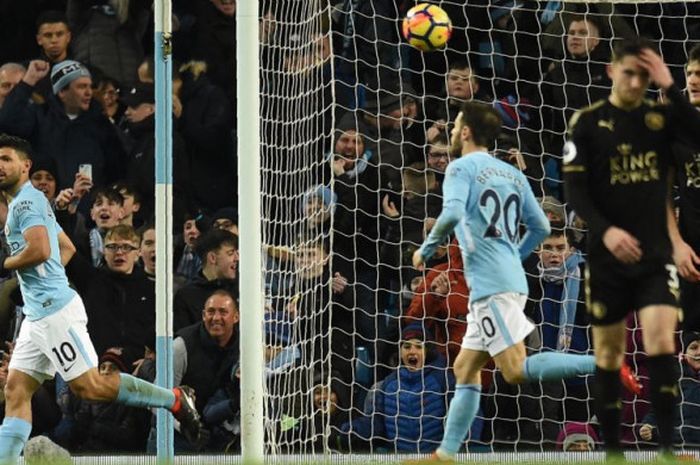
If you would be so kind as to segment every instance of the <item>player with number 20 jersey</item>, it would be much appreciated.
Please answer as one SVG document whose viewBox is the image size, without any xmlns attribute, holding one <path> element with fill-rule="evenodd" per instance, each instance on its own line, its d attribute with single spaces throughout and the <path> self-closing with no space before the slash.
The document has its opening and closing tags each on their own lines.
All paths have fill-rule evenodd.
<svg viewBox="0 0 700 465">
<path fill-rule="evenodd" d="M 484 152 L 474 152 L 450 163 L 445 176 L 442 219 L 456 224 L 454 230 L 460 245 L 465 265 L 465 276 L 470 288 L 470 312 L 468 316 L 468 329 L 462 347 L 475 350 L 483 350 L 495 355 L 514 343 L 525 338 L 534 328 L 522 312 L 528 288 L 521 260 L 528 256 L 549 232 L 549 224 L 524 175 L 514 167 Z M 444 230 L 437 223 L 420 251 L 425 257 L 430 256 L 443 239 Z M 502 300 L 509 300 L 508 304 L 482 306 L 486 299 L 500 294 Z M 528 228 L 521 240 L 520 231 L 521 222 Z M 484 314 L 482 321 L 473 321 L 480 314 Z M 499 333 L 501 337 L 496 340 L 491 339 Z"/>
</svg>

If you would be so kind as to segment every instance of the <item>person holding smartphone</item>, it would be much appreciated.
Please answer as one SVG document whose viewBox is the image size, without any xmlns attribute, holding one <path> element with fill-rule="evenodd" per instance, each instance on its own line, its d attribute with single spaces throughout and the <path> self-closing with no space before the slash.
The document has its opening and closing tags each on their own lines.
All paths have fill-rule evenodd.
<svg viewBox="0 0 700 465">
<path fill-rule="evenodd" d="M 80 169 L 80 165 L 90 165 L 90 176 L 95 186 L 102 186 L 123 178 L 126 168 L 124 151 L 115 128 L 103 114 L 99 103 L 93 100 L 91 71 L 82 63 L 72 60 L 64 60 L 51 66 L 47 61 L 32 59 L 23 78 L 7 96 L 0 110 L 0 131 L 27 139 L 32 144 L 34 162 L 53 160 L 56 165 L 57 192 L 72 187 L 75 181 L 75 175 Z M 36 104 L 30 99 L 39 82 L 48 78 L 51 84 L 52 95 L 42 104 Z M 86 174 L 88 169 L 83 167 L 81 173 Z"/>
</svg>

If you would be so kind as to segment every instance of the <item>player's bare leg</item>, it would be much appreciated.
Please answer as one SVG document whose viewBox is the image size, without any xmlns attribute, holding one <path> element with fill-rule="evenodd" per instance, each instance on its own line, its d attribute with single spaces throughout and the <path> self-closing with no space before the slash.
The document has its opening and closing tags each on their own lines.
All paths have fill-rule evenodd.
<svg viewBox="0 0 700 465">
<path fill-rule="evenodd" d="M 5 398 L 5 418 L 0 429 L 0 465 L 13 464 L 20 454 L 31 432 L 32 415 L 31 410 L 31 398 L 41 384 L 32 377 L 18 370 L 11 369 L 8 374 L 7 382 L 4 390 Z"/>
</svg>

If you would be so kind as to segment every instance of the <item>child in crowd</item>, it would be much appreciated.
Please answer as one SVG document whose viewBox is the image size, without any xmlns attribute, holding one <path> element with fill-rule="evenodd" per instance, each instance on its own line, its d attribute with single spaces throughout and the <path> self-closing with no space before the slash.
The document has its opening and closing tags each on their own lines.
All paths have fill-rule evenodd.
<svg viewBox="0 0 700 465">
<path fill-rule="evenodd" d="M 600 442 L 598 435 L 595 430 L 590 424 L 574 422 L 567 422 L 557 437 L 557 449 L 567 452 L 572 451 L 591 451 L 595 450 Z"/>
<path fill-rule="evenodd" d="M 407 453 L 426 453 L 434 451 L 439 445 L 444 429 L 444 419 L 447 413 L 447 407 L 455 385 L 454 375 L 446 369 L 444 357 L 438 355 L 432 346 L 432 339 L 420 323 L 413 323 L 403 329 L 400 345 L 401 365 L 376 386 L 366 406 L 364 415 L 342 425 L 335 444 L 341 448 L 371 446 L 391 451 Z"/>
</svg>

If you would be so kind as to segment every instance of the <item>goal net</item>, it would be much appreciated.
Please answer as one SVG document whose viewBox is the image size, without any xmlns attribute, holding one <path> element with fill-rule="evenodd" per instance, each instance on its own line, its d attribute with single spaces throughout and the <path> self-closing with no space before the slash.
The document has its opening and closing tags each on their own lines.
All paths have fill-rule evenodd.
<svg viewBox="0 0 700 465">
<path fill-rule="evenodd" d="M 591 3 L 517 0 L 435 1 L 451 18 L 454 32 L 445 49 L 426 53 L 407 46 L 400 33 L 400 21 L 417 2 L 410 0 L 262 0 L 261 5 L 261 54 L 262 210 L 266 304 L 266 447 L 273 453 L 373 452 L 427 453 L 437 448 L 455 382 L 451 369 L 465 331 L 468 294 L 457 244 L 444 243 L 424 274 L 412 268 L 410 258 L 441 210 L 441 186 L 449 155 L 449 133 L 462 101 L 475 100 L 492 104 L 503 117 L 503 134 L 498 139 L 496 156 L 523 169 L 555 228 L 562 227 L 579 250 L 563 269 L 536 254 L 525 262 L 531 293 L 525 312 L 538 328 L 526 341 L 529 351 L 562 350 L 578 353 L 592 352 L 578 265 L 584 260 L 585 227 L 563 203 L 560 166 L 567 121 L 574 111 L 607 96 L 611 86 L 605 70 L 614 40 L 642 35 L 655 42 L 681 88 L 685 86 L 684 66 L 689 49 L 700 39 L 700 3 Z M 490 365 L 482 372 L 483 392 L 480 409 L 465 446 L 469 451 L 535 451 L 562 448 L 567 433 L 599 443 L 592 406 L 592 379 L 584 377 L 565 382 L 509 386 Z M 623 424 L 625 445 L 639 449 L 652 445 L 638 435 L 649 409 L 645 357 L 637 321 L 630 317 L 626 358 L 646 386 L 642 396 L 624 398 Z M 570 336 L 570 344 L 561 344 L 561 335 Z"/>
</svg>

